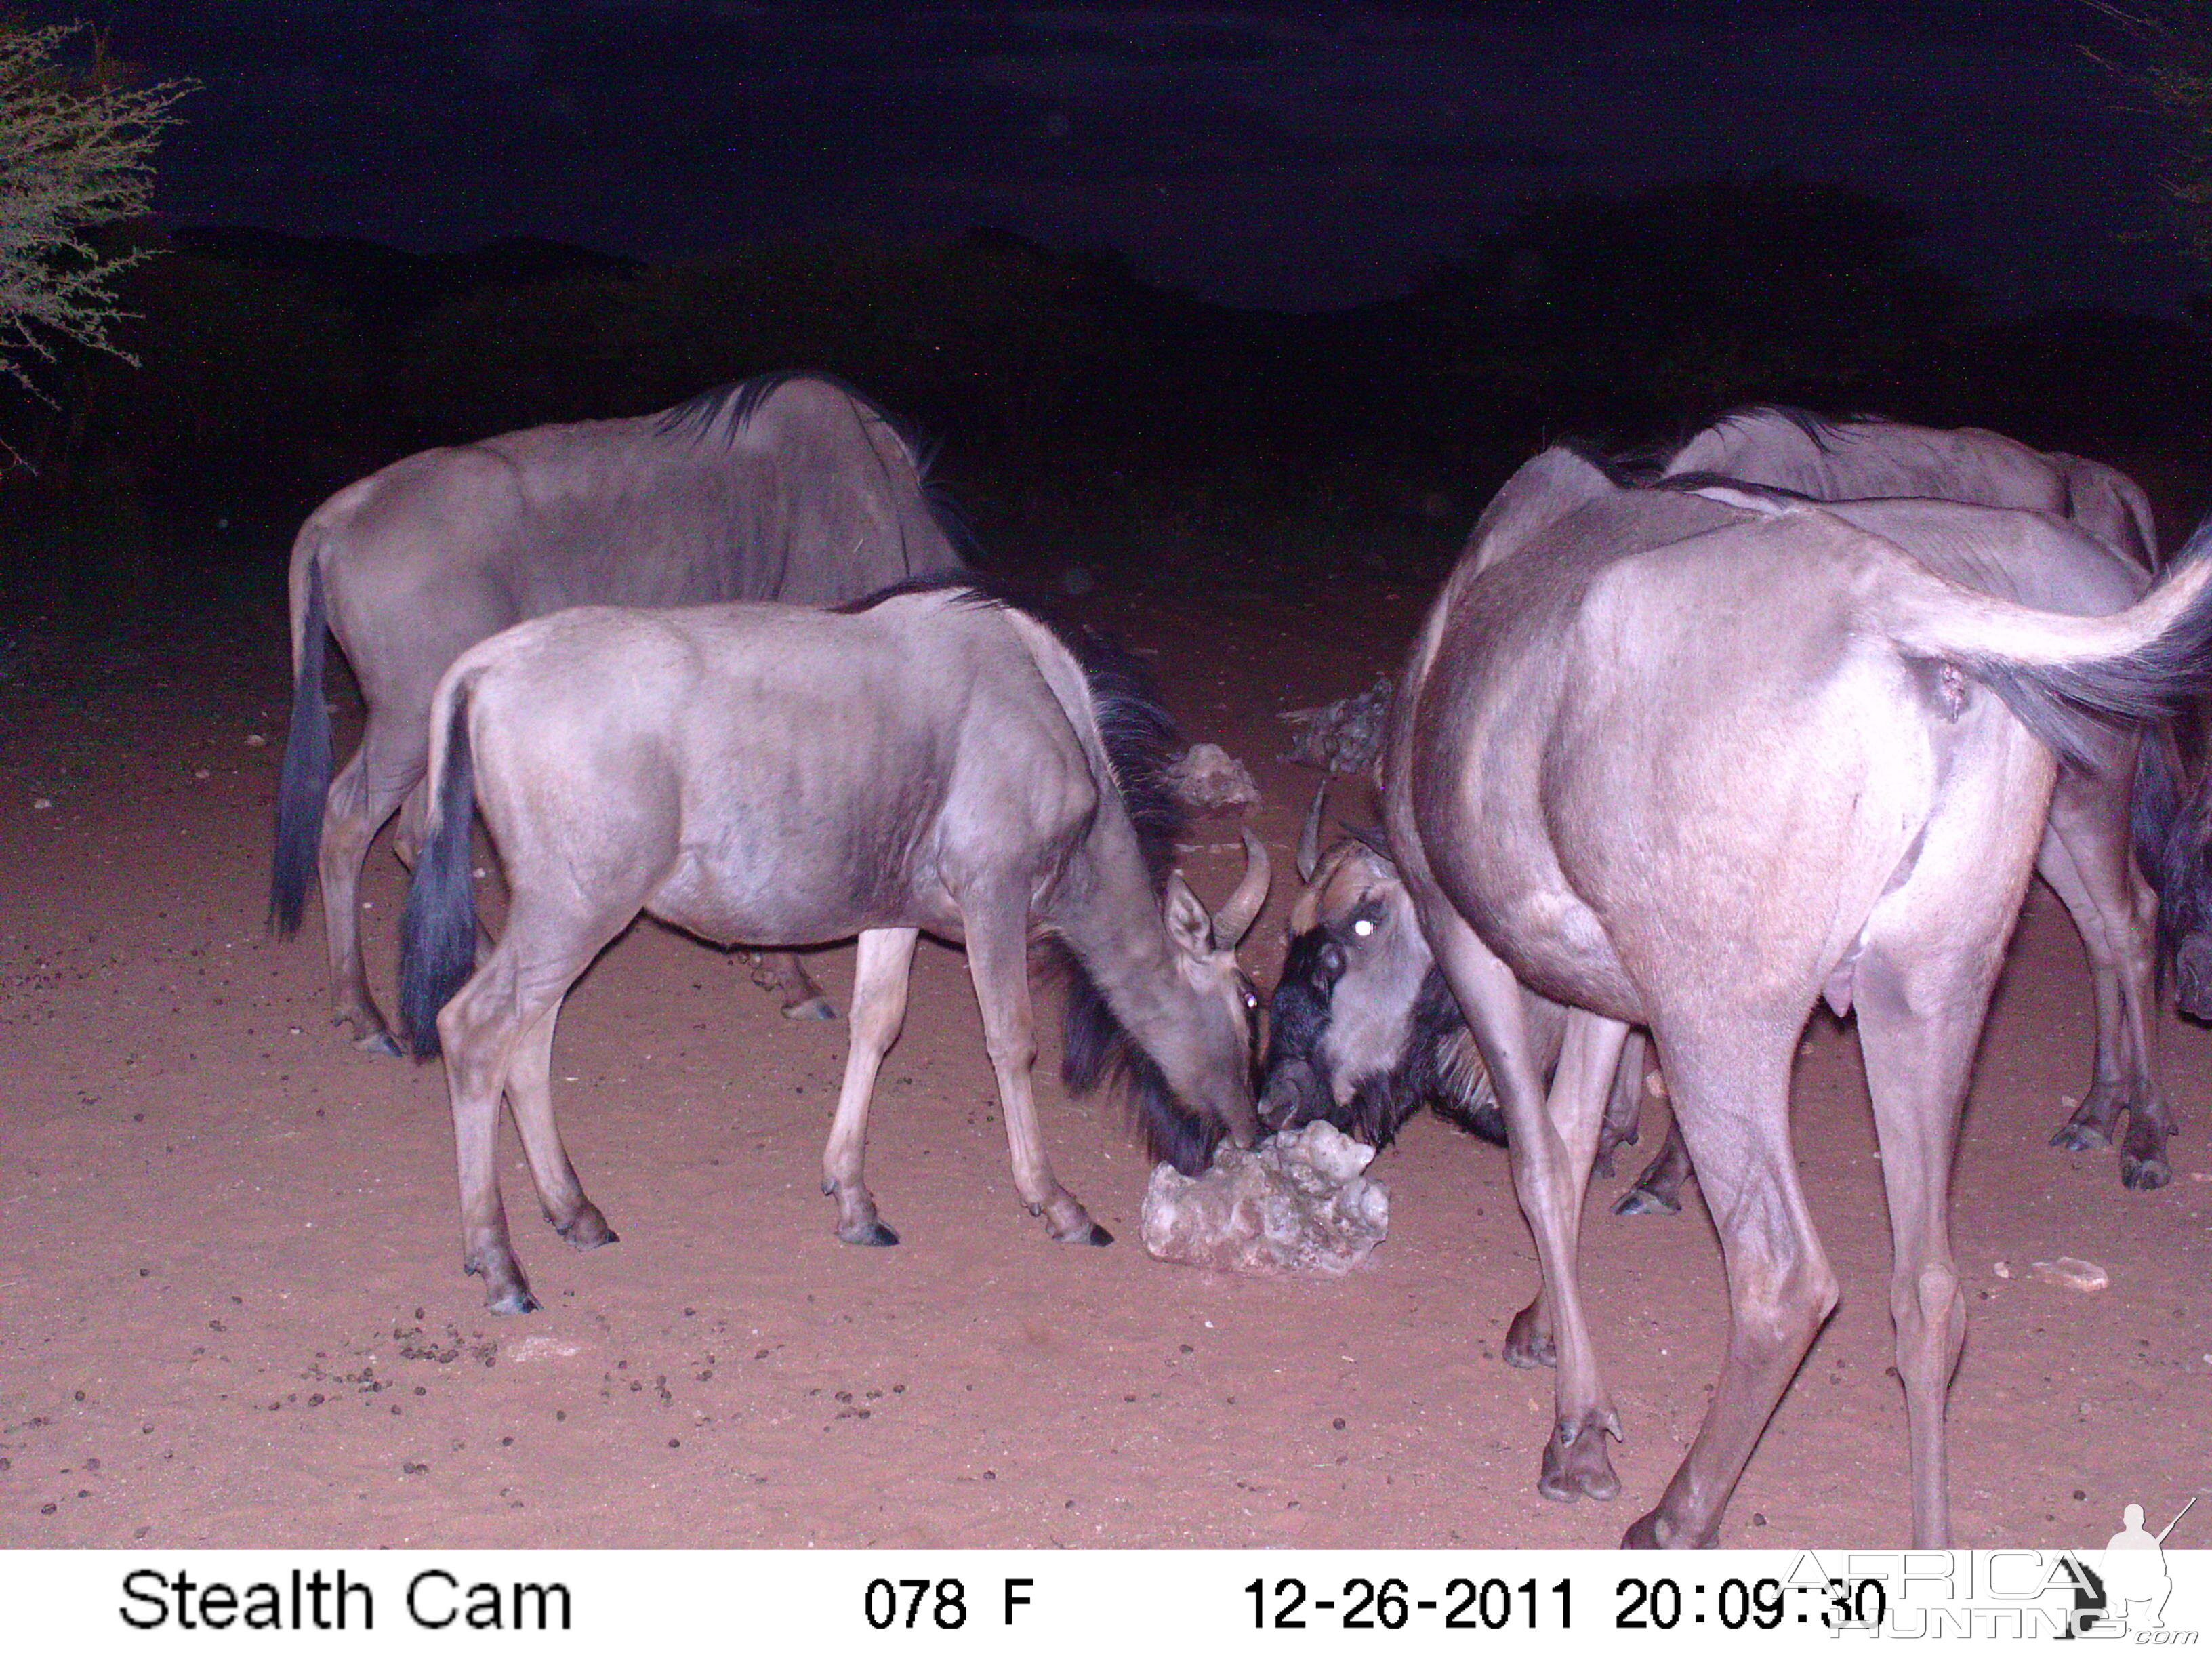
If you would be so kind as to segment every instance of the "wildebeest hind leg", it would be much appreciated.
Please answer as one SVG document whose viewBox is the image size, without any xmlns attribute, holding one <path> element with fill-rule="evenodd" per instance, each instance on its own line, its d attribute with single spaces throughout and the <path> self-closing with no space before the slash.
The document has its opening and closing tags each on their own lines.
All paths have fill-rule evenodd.
<svg viewBox="0 0 2212 1659">
<path fill-rule="evenodd" d="M 1034 1011 L 1028 979 L 1026 900 L 1018 896 L 997 896 L 965 910 L 966 945 L 971 977 L 981 1008 L 988 1051 L 995 1073 L 1017 1188 L 1032 1214 L 1043 1214 L 1053 1238 L 1104 1246 L 1113 1236 L 1094 1222 L 1080 1202 L 1055 1181 L 1043 1148 L 1036 1115 L 1033 1091 L 1035 1047 Z"/>
<path fill-rule="evenodd" d="M 2121 1158 L 2122 1182 L 2131 1190 L 2154 1190 L 2172 1180 L 2165 1144 L 2172 1131 L 2171 1114 L 2157 1080 L 2154 969 L 2156 898 L 2135 867 L 2129 836 L 2125 778 L 2117 761 L 2101 775 L 2085 775 L 2070 767 L 2062 769 L 2036 867 L 2063 900 L 2084 942 L 2092 969 L 2098 1030 L 2091 1088 L 2075 1113 L 2051 1136 L 2052 1144 L 2071 1152 L 2108 1146 L 2123 1111 L 2129 1116 Z"/>
<path fill-rule="evenodd" d="M 883 1247 L 898 1243 L 897 1235 L 881 1221 L 864 1177 L 865 1147 L 870 1100 L 881 1061 L 899 1034 L 906 1008 L 910 967 L 919 933 L 911 928 L 886 928 L 860 933 L 849 1021 L 849 1048 L 836 1112 L 823 1156 L 823 1194 L 836 1197 L 840 1212 L 836 1236 L 848 1243 Z"/>
<path fill-rule="evenodd" d="M 1669 1090 L 1723 1247 L 1731 1303 L 1731 1323 L 1726 1357 L 1714 1398 L 1696 1440 L 1657 1506 L 1629 1528 L 1626 1547 L 1696 1547 L 1713 1544 L 1729 1499 L 1771 1413 L 1837 1301 L 1837 1281 L 1806 1211 L 1788 1135 L 1788 1091 L 1797 1028 L 1743 1023 L 1725 1038 L 1670 1030 L 1662 1021 L 1654 1029 L 1668 1071 Z"/>
<path fill-rule="evenodd" d="M 1639 1137 L 1648 1039 L 1639 1028 L 1629 1032 L 1613 1076 L 1599 1135 L 1593 1167 L 1596 1174 L 1609 1177 L 1613 1174 L 1613 1152 L 1620 1145 L 1635 1145 Z"/>
<path fill-rule="evenodd" d="M 486 1306 L 495 1314 L 529 1312 L 538 1307 L 513 1249 L 498 1183 L 496 1158 L 500 1101 L 519 1042 L 532 1018 L 557 1006 L 559 992 L 528 1012 L 518 1009 L 513 952 L 504 950 L 495 953 L 441 1010 L 437 1023 L 451 1097 L 461 1206 L 464 1271 L 484 1278 Z"/>
<path fill-rule="evenodd" d="M 1963 1344 L 1966 1316 L 1948 1227 L 1949 1186 L 1960 1110 L 1998 952 L 1986 953 L 1993 970 L 1980 976 L 1978 1001 L 1952 988 L 1948 1000 L 1934 996 L 1924 966 L 1863 958 L 1857 974 L 1860 1037 L 1875 1116 L 1893 1240 L 1891 1305 L 1896 1328 L 1896 1367 L 1905 1394 L 1911 1449 L 1915 1547 L 1949 1547 L 1944 1422 L 1948 1393 Z"/>
<path fill-rule="evenodd" d="M 395 753 L 397 722 L 382 720 L 374 711 L 362 744 L 332 781 L 327 794 L 318 861 L 330 968 L 334 1023 L 350 1028 L 356 1048 L 395 1058 L 401 1052 L 368 988 L 360 935 L 358 882 L 369 843 L 422 777 L 423 757 L 417 753 L 410 769 Z"/>
<path fill-rule="evenodd" d="M 550 1094 L 550 1055 L 562 1004 L 558 1000 L 530 1026 L 516 1045 L 507 1075 L 506 1095 L 548 1221 L 566 1241 L 581 1249 L 617 1242 L 618 1237 L 585 1193 L 559 1134 Z"/>
</svg>

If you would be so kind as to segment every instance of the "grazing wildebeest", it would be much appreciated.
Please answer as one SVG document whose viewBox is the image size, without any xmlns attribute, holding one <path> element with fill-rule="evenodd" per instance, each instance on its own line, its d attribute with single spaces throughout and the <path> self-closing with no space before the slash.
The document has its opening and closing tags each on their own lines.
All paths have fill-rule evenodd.
<svg viewBox="0 0 2212 1659">
<path fill-rule="evenodd" d="M 1310 816 L 1299 852 L 1300 872 L 1310 885 L 1291 909 L 1293 943 L 1274 996 L 1263 1116 L 1275 1128 L 1326 1116 L 1346 1131 L 1381 1145 L 1426 1097 L 1445 1115 L 1485 1133 L 1496 1123 L 1495 1108 L 1417 930 L 1388 854 L 1352 839 L 1317 858 L 1317 817 Z M 2169 1181 L 2170 1114 L 2156 1080 L 2154 915 L 2158 903 L 2130 857 L 2130 803 L 2138 738 L 2128 729 L 2087 726 L 2060 769 L 2036 866 L 2065 902 L 2090 955 L 2099 1029 L 2091 1086 L 2067 1128 L 2103 1144 L 2121 1113 L 2130 1117 L 2121 1168 L 2124 1185 L 2145 1191 Z M 1948 580 L 2042 610 L 2078 615 L 2106 615 L 2135 601 L 2149 578 L 2081 526 L 2051 516 L 1919 500 L 1832 503 L 1835 516 L 1888 540 Z M 1613 1207 L 1620 1213 L 1674 1210 L 1691 1164 L 1679 1131 L 1672 1131 L 1660 1153 Z M 1601 1170 L 1617 1142 L 1634 1139 L 1644 1066 L 1639 1033 L 1626 1045 L 1595 1155 Z M 1536 1050 L 1547 1067 L 1556 1056 L 1559 1023 L 1531 1012 Z M 1711 486 L 1701 493 L 1726 502 L 1732 487 Z M 1783 491 L 1746 491 L 1779 503 Z"/>
<path fill-rule="evenodd" d="M 2106 465 L 2073 455 L 2038 451 L 1996 432 L 1978 428 L 1937 429 L 1867 416 L 1826 420 L 1792 408 L 1761 404 L 1723 416 L 1680 445 L 1663 464 L 1666 476 L 1699 474 L 1781 488 L 1820 501 L 1919 497 L 2053 514 L 2077 523 L 2148 572 L 2157 567 L 2157 534 L 2147 497 L 2131 478 Z"/>
<path fill-rule="evenodd" d="M 1253 1139 L 1253 995 L 1233 951 L 1266 897 L 1267 859 L 1249 834 L 1245 879 L 1212 918 L 1170 865 L 1176 815 L 1163 773 L 1180 744 L 1125 658 L 966 587 L 896 591 L 840 613 L 745 604 L 656 611 L 585 607 L 520 625 L 465 653 L 441 682 L 432 709 L 431 804 L 402 933 L 402 1017 L 418 1054 L 444 1049 L 456 1131 L 466 1270 L 483 1274 L 495 1312 L 534 1306 L 508 1240 L 492 1158 L 504 1089 L 549 1218 L 573 1244 L 592 1246 L 613 1237 L 577 1182 L 554 1127 L 548 1078 L 554 1027 L 570 983 L 641 910 L 708 939 L 793 945 L 860 936 L 847 1066 L 823 1164 L 843 1240 L 892 1244 L 862 1176 L 866 1123 L 875 1074 L 902 1020 L 908 969 L 919 930 L 965 943 L 1021 1196 L 1060 1240 L 1109 1242 L 1078 1200 L 1054 1181 L 1039 1138 L 1030 1087 L 1035 1041 L 1026 960 L 1033 936 L 1058 942 L 1068 975 L 1065 1076 L 1080 1090 L 1117 1071 L 1131 1085 L 1154 1154 L 1196 1174 L 1222 1133 Z M 471 798 L 501 852 L 513 897 L 502 938 L 471 977 L 476 927 L 466 834 Z"/>
<path fill-rule="evenodd" d="M 1941 1547 L 1949 1538 L 1942 1415 L 1966 1311 L 1948 1242 L 1948 1191 L 1959 1115 L 1989 995 L 2045 828 L 2058 754 L 2077 757 L 2090 726 L 2076 708 L 2127 720 L 2157 717 L 2199 679 L 2212 637 L 2212 534 L 2142 602 L 2106 618 L 2051 616 L 1942 579 L 1889 542 L 1813 503 L 1623 489 L 1571 450 L 1548 451 L 1510 479 L 1429 616 L 1401 687 L 1385 767 L 1384 825 L 1414 914 L 1483 1055 L 1510 1129 L 1516 1189 L 1537 1243 L 1542 1289 L 1514 1323 L 1508 1345 L 1557 1349 L 1556 1431 L 1547 1437 L 1539 1490 L 1560 1499 L 1618 1492 L 1604 1442 L 1621 1431 L 1586 1328 L 1577 1276 L 1579 1217 L 1603 1104 L 1630 1027 L 1650 1030 L 1723 1247 L 1733 1312 L 1726 1359 L 1705 1425 L 1657 1506 L 1628 1529 L 1629 1544 L 1710 1544 L 1745 1462 L 1838 1292 L 1798 1188 L 1787 1116 L 1796 1038 L 1817 1000 L 1856 1011 L 1892 1219 L 1897 1368 L 1908 1398 L 1917 1543 Z M 1528 1029 L 1527 992 L 1568 1007 L 1548 1098 Z"/>
<path fill-rule="evenodd" d="M 297 930 L 312 869 L 322 889 L 335 1017 L 365 1049 L 399 1053 L 368 986 L 359 933 L 357 881 L 370 840 L 404 802 L 399 850 L 409 856 L 420 827 L 430 697 L 441 675 L 465 648 L 519 621 L 580 604 L 665 605 L 748 599 L 830 605 L 962 564 L 932 502 L 915 449 L 881 411 L 848 388 L 817 377 L 775 374 L 721 387 L 655 416 L 541 427 L 407 458 L 336 493 L 310 517 L 296 537 L 289 574 L 295 696 L 278 798 L 270 917 L 280 935 Z M 368 708 L 362 743 L 335 779 L 323 684 L 325 628 L 352 665 Z M 795 960 L 780 964 L 790 1012 L 830 1014 Z"/>
</svg>

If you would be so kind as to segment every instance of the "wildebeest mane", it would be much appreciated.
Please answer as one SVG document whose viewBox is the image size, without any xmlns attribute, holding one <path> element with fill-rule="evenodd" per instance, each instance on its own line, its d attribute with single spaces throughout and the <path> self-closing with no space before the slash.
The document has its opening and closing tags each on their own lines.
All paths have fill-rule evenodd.
<svg viewBox="0 0 2212 1659">
<path fill-rule="evenodd" d="M 780 370 L 720 384 L 662 412 L 653 421 L 654 435 L 703 443 L 718 434 L 724 447 L 730 447 L 775 392 L 797 380 L 811 380 L 828 386 L 846 397 L 864 418 L 878 422 L 892 433 L 913 465 L 923 507 L 962 564 L 977 562 L 978 543 L 969 523 L 945 488 L 932 476 L 939 446 L 924 439 L 917 428 L 888 411 L 838 377 L 817 371 Z"/>
<path fill-rule="evenodd" d="M 1132 823 L 1156 898 L 1164 895 L 1173 863 L 1175 844 L 1184 826 L 1184 811 L 1167 774 L 1187 746 L 1143 665 L 1113 637 L 1085 624 L 1073 623 L 971 573 L 937 574 L 908 578 L 833 609 L 844 615 L 865 612 L 896 598 L 918 593 L 946 592 L 956 605 L 1016 610 L 1046 628 L 1075 659 L 1089 688 L 1094 715 L 1115 784 Z"/>
<path fill-rule="evenodd" d="M 1800 406 L 1779 402 L 1756 402 L 1731 407 L 1692 425 L 1682 424 L 1656 440 L 1621 453 L 1615 463 L 1639 474 L 1644 482 L 1654 482 L 1696 436 L 1728 424 L 1770 418 L 1781 420 L 1794 427 L 1821 453 L 1832 453 L 1832 438 L 1845 426 L 1884 419 L 1880 416 L 1864 413 L 1824 416 Z"/>
<path fill-rule="evenodd" d="M 662 412 L 654 421 L 654 434 L 664 437 L 688 436 L 697 441 L 718 435 L 726 447 L 732 443 L 774 393 L 796 380 L 814 380 L 830 386 L 848 398 L 864 416 L 881 422 L 895 434 L 919 472 L 926 472 L 929 450 L 912 428 L 839 378 L 817 371 L 779 370 L 715 386 Z"/>
</svg>

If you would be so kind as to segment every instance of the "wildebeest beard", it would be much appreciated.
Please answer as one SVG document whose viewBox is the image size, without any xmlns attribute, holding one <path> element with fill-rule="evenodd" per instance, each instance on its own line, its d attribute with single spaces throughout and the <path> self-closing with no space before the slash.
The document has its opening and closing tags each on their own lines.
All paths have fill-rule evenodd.
<svg viewBox="0 0 2212 1659">
<path fill-rule="evenodd" d="M 1261 1111 L 1268 1127 L 1280 1131 L 1322 1120 L 1377 1148 L 1388 1146 L 1403 1124 L 1425 1104 L 1449 1122 L 1498 1146 L 1507 1144 L 1504 1115 L 1480 1087 L 1486 1075 L 1470 1034 L 1440 970 L 1432 964 L 1421 981 L 1400 1051 L 1389 1063 L 1357 1079 L 1348 1101 L 1340 1105 L 1334 1097 L 1322 1051 L 1346 961 L 1345 946 L 1319 926 L 1291 939 L 1279 981 L 1272 994 Z"/>
</svg>

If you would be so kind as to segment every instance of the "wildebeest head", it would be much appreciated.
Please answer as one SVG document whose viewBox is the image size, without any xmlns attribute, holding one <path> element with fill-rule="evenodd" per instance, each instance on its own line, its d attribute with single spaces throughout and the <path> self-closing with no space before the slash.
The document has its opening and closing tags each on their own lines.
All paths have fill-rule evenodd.
<svg viewBox="0 0 2212 1659">
<path fill-rule="evenodd" d="M 2207 768 L 2202 721 L 2183 719 L 2168 730 L 2146 734 L 2139 755 L 2133 804 L 2133 832 L 2137 860 L 2159 896 L 2157 945 L 2160 978 L 2171 974 L 2179 1011 L 2200 1020 L 2212 1020 L 2212 768 Z"/>
<path fill-rule="evenodd" d="M 1260 1112 L 1269 1130 L 1279 1131 L 1322 1120 L 1368 1143 L 1382 1146 L 1425 1103 L 1472 1132 L 1503 1144 L 1503 1122 L 1494 1105 L 1476 1101 L 1482 1070 L 1465 1024 L 1422 935 L 1404 884 L 1389 854 L 1370 839 L 1348 836 L 1322 854 L 1316 852 L 1322 800 L 1318 796 L 1300 844 L 1299 872 L 1306 884 L 1290 913 L 1290 945 L 1272 1001 Z"/>
<path fill-rule="evenodd" d="M 1116 1078 L 1126 1085 L 1152 1154 L 1191 1176 L 1202 1173 L 1223 1138 L 1249 1147 L 1260 1135 L 1254 1085 L 1258 998 L 1237 959 L 1237 949 L 1266 902 L 1271 864 L 1265 849 L 1248 830 L 1243 836 L 1247 868 L 1237 889 L 1218 912 L 1210 913 L 1178 872 L 1169 876 L 1161 913 L 1172 954 L 1173 987 L 1148 1018 L 1139 1018 L 1134 1003 L 1117 1016 L 1089 973 L 1076 973 L 1068 979 L 1062 1077 L 1079 1094 Z"/>
</svg>

